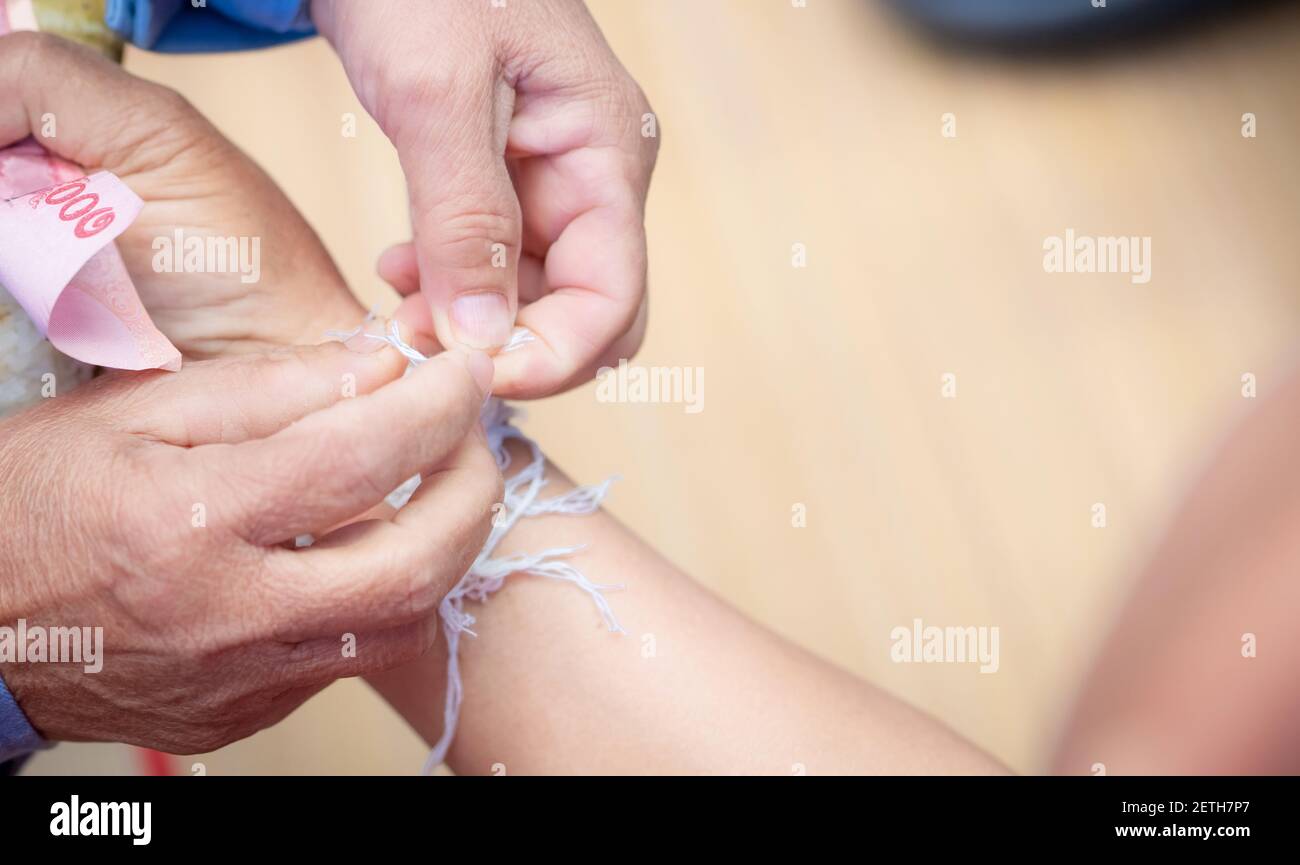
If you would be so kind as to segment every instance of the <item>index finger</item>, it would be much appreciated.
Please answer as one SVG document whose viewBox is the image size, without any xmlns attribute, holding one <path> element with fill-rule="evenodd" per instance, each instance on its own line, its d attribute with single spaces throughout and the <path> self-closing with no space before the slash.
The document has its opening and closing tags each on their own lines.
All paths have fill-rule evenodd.
<svg viewBox="0 0 1300 865">
<path fill-rule="evenodd" d="M 410 476 L 431 472 L 456 449 L 478 419 L 492 377 L 492 361 L 482 353 L 445 352 L 424 363 L 407 376 L 366 395 L 346 399 L 313 413 L 266 438 L 234 444 L 209 444 L 190 449 L 185 457 L 195 462 L 209 491 L 209 502 L 222 502 L 225 524 L 256 546 L 271 546 L 305 534 L 318 534 L 375 506 Z"/>
</svg>

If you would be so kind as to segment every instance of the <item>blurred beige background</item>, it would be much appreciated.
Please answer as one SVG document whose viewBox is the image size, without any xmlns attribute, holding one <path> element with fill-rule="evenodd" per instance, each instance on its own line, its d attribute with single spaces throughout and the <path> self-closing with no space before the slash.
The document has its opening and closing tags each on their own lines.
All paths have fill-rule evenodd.
<svg viewBox="0 0 1300 865">
<path fill-rule="evenodd" d="M 1245 409 L 1240 376 L 1255 373 L 1262 395 L 1278 378 L 1300 315 L 1295 254 L 1300 8 L 1292 5 L 1109 58 L 1044 64 L 955 56 L 920 41 L 876 4 L 854 0 L 813 0 L 802 10 L 783 0 L 595 0 L 593 13 L 660 115 L 665 139 L 650 206 L 652 319 L 640 364 L 705 368 L 705 411 L 689 416 L 676 406 L 597 404 L 593 385 L 531 407 L 525 426 L 575 478 L 623 474 L 609 507 L 664 553 L 750 614 L 808 648 L 922 706 L 1023 772 L 1040 769 L 1089 655 L 1197 462 L 1233 415 Z M 318 230 L 359 294 L 389 307 L 394 299 L 372 274 L 382 248 L 409 235 L 403 181 L 390 145 L 362 113 L 329 49 L 319 40 L 254 54 L 195 57 L 128 54 L 128 69 L 178 88 L 275 176 Z M 425 748 L 363 684 L 334 685 L 279 727 L 201 759 L 209 773 L 417 773 Z M 970 665 L 892 665 L 889 631 L 917 617 L 936 625 L 998 625 L 1002 668 L 986 676 Z M 1070 228 L 1089 235 L 1151 235 L 1153 280 L 1134 286 L 1126 275 L 1049 275 L 1042 270 L 1042 240 Z M 139 772 L 138 756 L 119 746 L 63 746 L 34 760 L 31 772 Z M 1257 114 L 1258 138 L 1241 137 L 1242 113 Z M 343 114 L 359 115 L 358 137 L 342 137 Z M 955 114 L 957 138 L 940 136 L 940 116 Z M 807 268 L 791 267 L 794 243 L 807 245 Z M 1091 507 L 1104 502 L 1109 525 L 1093 529 Z M 941 398 L 943 374 L 956 375 L 957 398 Z M 795 504 L 807 506 L 807 527 L 791 526 Z"/>
</svg>

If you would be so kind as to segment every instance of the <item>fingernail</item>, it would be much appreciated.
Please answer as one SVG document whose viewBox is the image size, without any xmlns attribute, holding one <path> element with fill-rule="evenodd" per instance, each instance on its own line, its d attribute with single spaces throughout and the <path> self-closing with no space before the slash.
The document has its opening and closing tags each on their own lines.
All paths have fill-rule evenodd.
<svg viewBox="0 0 1300 865">
<path fill-rule="evenodd" d="M 483 350 L 497 348 L 505 344 L 511 336 L 512 327 L 507 300 L 503 295 L 494 291 L 459 296 L 453 303 L 450 310 L 450 318 L 455 338 L 467 348 Z"/>
<path fill-rule="evenodd" d="M 466 365 L 480 390 L 485 396 L 490 393 L 494 375 L 494 364 L 490 356 L 481 351 L 473 351 L 466 356 Z"/>
</svg>

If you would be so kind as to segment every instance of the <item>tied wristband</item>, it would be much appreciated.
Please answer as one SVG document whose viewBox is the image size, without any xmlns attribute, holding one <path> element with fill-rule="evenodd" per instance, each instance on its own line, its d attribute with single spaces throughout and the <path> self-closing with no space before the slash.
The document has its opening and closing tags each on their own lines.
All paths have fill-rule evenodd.
<svg viewBox="0 0 1300 865">
<path fill-rule="evenodd" d="M 565 494 L 549 498 L 540 497 L 545 484 L 545 457 L 539 445 L 511 424 L 516 411 L 495 397 L 486 400 L 481 416 L 489 446 L 503 474 L 510 468 L 511 458 L 505 444 L 511 439 L 521 442 L 531 451 L 528 465 L 505 481 L 502 507 L 495 515 L 489 537 L 467 573 L 440 603 L 439 612 L 448 649 L 447 687 L 443 731 L 422 768 L 427 775 L 445 760 L 456 731 L 463 695 L 459 663 L 459 644 L 462 633 L 474 636 L 475 617 L 465 609 L 466 601 L 483 601 L 502 588 L 509 575 L 523 573 L 571 583 L 591 598 L 610 632 L 625 633 L 603 593 L 625 587 L 594 583 L 564 559 L 584 548 L 580 546 L 550 548 L 537 553 L 492 558 L 495 548 L 516 523 L 525 518 L 547 514 L 589 514 L 597 511 L 616 478 L 610 478 L 599 484 L 579 487 Z M 366 333 L 364 323 L 352 332 L 330 332 L 327 336 L 345 341 L 360 335 L 392 345 L 408 359 L 413 368 L 428 358 L 401 339 L 395 323 L 383 334 Z M 386 498 L 387 503 L 398 510 L 407 503 L 421 482 L 419 474 L 403 483 Z M 526 328 L 517 328 L 504 351 L 512 351 L 536 338 Z"/>
</svg>

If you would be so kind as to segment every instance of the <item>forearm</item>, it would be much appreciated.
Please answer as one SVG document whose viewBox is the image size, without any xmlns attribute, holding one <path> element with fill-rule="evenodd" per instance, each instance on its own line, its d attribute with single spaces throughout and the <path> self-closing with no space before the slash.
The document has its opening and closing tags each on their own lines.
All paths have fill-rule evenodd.
<svg viewBox="0 0 1300 865">
<path fill-rule="evenodd" d="M 1300 377 L 1294 377 L 1248 416 L 1231 435 L 1194 488 L 1144 572 L 1079 699 L 1055 760 L 1058 772 L 1091 773 L 1099 762 L 1109 774 L 1249 774 L 1300 771 L 1300 749 L 1296 748 L 1294 722 L 1300 698 L 1294 669 L 1300 660 L 1300 631 L 1294 626 L 1300 595 L 1295 563 L 1300 559 L 1300 463 L 1294 438 L 1300 422 Z"/>
<path fill-rule="evenodd" d="M 503 768 L 509 774 L 554 773 L 965 773 L 1005 771 L 994 761 L 932 719 L 784 641 L 750 621 L 685 576 L 605 512 L 592 515 L 532 517 L 518 523 L 498 548 L 500 555 L 585 543 L 571 562 L 595 582 L 624 584 L 627 590 L 609 595 L 626 634 L 609 633 L 586 596 L 547 579 L 516 575 L 489 603 L 475 607 L 477 637 L 461 640 L 461 667 L 465 690 L 461 723 L 447 762 L 459 773 L 486 773 Z M 422 660 L 369 680 L 429 743 L 442 733 L 446 654 L 442 643 Z M 547 496 L 566 492 L 573 484 L 549 467 Z"/>
</svg>

